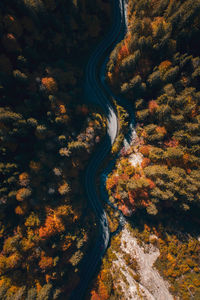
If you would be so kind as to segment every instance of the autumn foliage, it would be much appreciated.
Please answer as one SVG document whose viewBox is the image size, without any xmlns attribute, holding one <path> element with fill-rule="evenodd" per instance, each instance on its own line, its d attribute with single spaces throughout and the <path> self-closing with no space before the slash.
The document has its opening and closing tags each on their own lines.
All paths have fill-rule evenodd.
<svg viewBox="0 0 200 300">
<path fill-rule="evenodd" d="M 16 195 L 16 199 L 19 201 L 23 201 L 29 197 L 30 197 L 31 193 L 31 190 L 27 188 L 22 188 L 20 189 L 19 189 Z"/>
<path fill-rule="evenodd" d="M 160 64 L 158 68 L 162 75 L 164 73 L 171 67 L 172 63 L 169 61 L 168 60 L 164 61 Z"/>
<path fill-rule="evenodd" d="M 129 52 L 127 45 L 126 44 L 122 46 L 119 52 L 118 57 L 118 63 L 120 63 L 123 59 L 124 58 L 127 56 L 128 56 Z"/>
<path fill-rule="evenodd" d="M 193 18 L 197 7 L 190 0 L 161 2 L 157 1 L 142 1 L 130 0 L 128 6 L 128 31 L 124 38 L 111 53 L 107 68 L 109 82 L 113 89 L 126 98 L 134 106 L 137 123 L 137 133 L 139 141 L 132 141 L 138 148 L 129 148 L 134 155 L 139 151 L 142 156 L 131 177 L 124 161 L 124 156 L 134 164 L 134 156 L 127 154 L 123 156 L 123 150 L 115 168 L 106 181 L 109 195 L 117 203 L 119 208 L 127 215 L 141 209 L 145 208 L 148 214 L 155 215 L 162 215 L 167 208 L 172 207 L 178 212 L 185 213 L 200 208 L 199 188 L 198 179 L 200 173 L 199 162 L 199 136 L 198 132 L 199 124 L 199 89 L 200 79 L 199 75 L 200 61 L 199 57 L 200 49 L 196 42 L 196 29 L 199 25 L 199 21 Z M 188 42 L 185 32 L 192 32 Z M 148 179 L 154 184 L 148 185 Z M 178 14 L 181 18 L 177 19 Z"/>
<path fill-rule="evenodd" d="M 48 92 L 52 94 L 56 93 L 58 88 L 57 85 L 57 84 L 54 78 L 50 77 L 45 77 L 43 78 L 42 79 L 42 83 Z"/>
<path fill-rule="evenodd" d="M 47 216 L 44 226 L 40 227 L 39 232 L 39 234 L 40 238 L 45 239 L 50 238 L 50 237 L 55 235 L 56 234 L 64 231 L 65 229 L 65 227 L 61 220 L 56 214 L 52 213 L 51 215 Z"/>
<path fill-rule="evenodd" d="M 45 254 L 46 253 L 42 252 L 40 261 L 39 262 L 39 266 L 42 270 L 46 270 L 52 268 L 53 266 L 53 259 L 54 258 L 45 256 Z"/>
<path fill-rule="evenodd" d="M 0 50 L 1 100 L 0 115 L 0 149 L 3 159 L 0 164 L 1 181 L 0 185 L 0 234 L 2 246 L 0 256 L 0 298 L 11 299 L 60 299 L 62 292 L 65 298 L 70 298 L 70 294 L 77 284 L 77 280 L 71 284 L 71 277 L 79 278 L 79 269 L 80 263 L 87 249 L 95 228 L 93 219 L 88 210 L 82 184 L 81 173 L 87 165 L 89 157 L 105 133 L 106 125 L 105 117 L 93 107 L 82 103 L 83 88 L 82 84 L 84 75 L 81 60 L 85 60 L 89 48 L 105 31 L 110 20 L 109 11 L 110 4 L 97 0 L 91 5 L 86 1 L 63 0 L 61 5 L 56 0 L 26 1 L 12 1 L 0 0 Z M 62 6 L 67 10 L 64 17 Z"/>
<path fill-rule="evenodd" d="M 155 100 L 150 100 L 152 101 L 149 101 L 148 107 L 151 114 L 153 114 L 155 112 L 158 107 L 158 105 Z"/>
<path fill-rule="evenodd" d="M 27 186 L 29 184 L 30 180 L 28 173 L 24 172 L 20 174 L 19 177 L 19 182 L 21 186 Z"/>
</svg>

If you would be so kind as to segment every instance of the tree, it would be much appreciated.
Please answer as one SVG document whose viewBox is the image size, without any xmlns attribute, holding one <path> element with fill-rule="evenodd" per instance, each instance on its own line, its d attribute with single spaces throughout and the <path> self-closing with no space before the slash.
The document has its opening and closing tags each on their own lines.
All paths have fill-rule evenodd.
<svg viewBox="0 0 200 300">
<path fill-rule="evenodd" d="M 161 75 L 163 76 L 166 72 L 168 70 L 169 70 L 172 65 L 171 61 L 167 60 L 162 62 L 161 63 L 158 67 L 159 70 Z"/>
<path fill-rule="evenodd" d="M 158 210 L 153 202 L 152 204 L 148 205 L 146 209 L 148 214 L 153 215 L 157 215 L 158 211 Z"/>
<path fill-rule="evenodd" d="M 158 71 L 156 71 L 149 75 L 147 82 L 148 82 L 149 86 L 154 88 L 155 87 L 159 86 L 161 83 L 161 78 L 160 71 L 156 70 Z"/>
<path fill-rule="evenodd" d="M 176 66 L 172 68 L 171 68 L 167 71 L 166 72 L 163 77 L 163 80 L 166 82 L 174 82 L 176 80 L 179 73 L 179 68 L 180 67 Z"/>
<path fill-rule="evenodd" d="M 16 195 L 16 199 L 19 201 L 23 201 L 27 199 L 31 196 L 32 192 L 29 188 L 22 188 L 18 190 Z"/>
<path fill-rule="evenodd" d="M 43 85 L 47 91 L 48 92 L 51 94 L 52 94 L 56 93 L 58 89 L 57 84 L 54 78 L 50 77 L 43 77 L 42 80 L 41 79 Z"/>
<path fill-rule="evenodd" d="M 152 101 L 149 101 L 148 107 L 151 114 L 155 113 L 156 109 L 157 111 L 158 106 L 157 102 L 154 100 L 150 100 Z"/>
<path fill-rule="evenodd" d="M 25 222 L 25 226 L 27 227 L 34 228 L 39 226 L 40 224 L 40 220 L 38 216 L 35 212 L 31 212 L 29 216 L 27 218 Z"/>
<path fill-rule="evenodd" d="M 101 300 L 100 296 L 96 293 L 97 292 L 93 290 L 92 292 L 91 290 L 91 300 Z"/>
<path fill-rule="evenodd" d="M 61 195 L 65 195 L 69 193 L 70 191 L 70 187 L 68 183 L 66 182 L 63 183 L 63 184 L 59 186 L 58 191 Z"/>
<path fill-rule="evenodd" d="M 53 212 L 49 215 L 48 215 L 45 221 L 45 225 L 41 227 L 40 227 L 39 231 L 39 235 L 41 239 L 46 239 L 51 237 L 61 232 L 64 232 L 65 228 L 64 224 L 63 223 L 59 217 L 57 216 L 55 212 Z"/>
<path fill-rule="evenodd" d="M 36 300 L 37 296 L 37 292 L 36 288 L 30 288 L 27 293 L 27 296 L 25 300 Z"/>
<path fill-rule="evenodd" d="M 127 57 L 129 55 L 129 51 L 127 45 L 125 44 L 126 45 L 122 45 L 121 49 L 119 50 L 117 62 L 119 65 L 119 62 L 121 62 L 123 58 Z"/>
<path fill-rule="evenodd" d="M 27 211 L 28 205 L 27 207 L 27 203 L 23 202 L 23 203 L 15 208 L 15 213 L 18 215 L 25 215 Z"/>
<path fill-rule="evenodd" d="M 20 174 L 19 177 L 19 183 L 20 185 L 25 187 L 29 184 L 30 180 L 28 173 L 24 172 Z"/>
<path fill-rule="evenodd" d="M 53 263 L 53 259 L 52 257 L 46 256 L 44 252 L 41 253 L 41 258 L 39 262 L 39 267 L 43 270 L 45 271 L 52 268 L 54 264 Z"/>
<path fill-rule="evenodd" d="M 46 284 L 42 287 L 38 293 L 37 298 L 37 300 L 51 300 L 52 298 L 53 287 L 52 284 L 48 283 L 49 284 Z"/>
<path fill-rule="evenodd" d="M 17 83 L 25 85 L 28 83 L 28 78 L 26 74 L 21 72 L 20 70 L 14 70 L 13 72 L 13 76 L 17 82 Z"/>
</svg>

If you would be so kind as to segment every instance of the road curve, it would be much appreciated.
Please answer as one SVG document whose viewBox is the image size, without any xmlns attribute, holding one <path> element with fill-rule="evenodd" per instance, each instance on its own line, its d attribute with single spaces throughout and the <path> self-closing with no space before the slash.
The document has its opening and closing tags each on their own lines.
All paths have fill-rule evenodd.
<svg viewBox="0 0 200 300">
<path fill-rule="evenodd" d="M 86 170 L 85 179 L 85 186 L 88 198 L 91 205 L 96 216 L 96 219 L 99 227 L 97 241 L 90 253 L 85 258 L 81 270 L 80 282 L 76 290 L 72 293 L 71 300 L 81 300 L 84 296 L 86 290 L 90 281 L 108 246 L 110 238 L 110 234 L 107 217 L 96 190 L 95 181 L 95 177 L 98 169 L 105 158 L 110 151 L 118 132 L 118 124 L 117 115 L 115 109 L 110 102 L 106 95 L 104 84 L 101 84 L 101 79 L 102 75 L 100 71 L 100 61 L 104 60 L 105 61 L 108 54 L 117 43 L 120 42 L 124 35 L 124 29 L 126 21 L 125 18 L 125 11 L 124 0 L 113 0 L 113 22 L 112 27 L 101 43 L 97 47 L 90 58 L 86 68 L 85 81 L 85 93 L 88 100 L 100 106 L 106 115 L 108 125 L 107 128 L 107 132 L 103 142 L 99 146 L 98 150 L 93 155 Z"/>
</svg>

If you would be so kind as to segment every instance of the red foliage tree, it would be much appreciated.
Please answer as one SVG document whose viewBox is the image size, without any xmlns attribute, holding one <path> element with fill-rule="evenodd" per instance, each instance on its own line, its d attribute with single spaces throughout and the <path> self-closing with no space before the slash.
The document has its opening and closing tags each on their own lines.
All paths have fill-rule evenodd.
<svg viewBox="0 0 200 300">
<path fill-rule="evenodd" d="M 145 145 L 141 147 L 140 147 L 139 151 L 146 157 L 150 156 L 149 155 L 150 146 Z"/>
<path fill-rule="evenodd" d="M 134 207 L 135 207 L 135 192 L 128 191 L 129 200 L 131 205 Z"/>
<path fill-rule="evenodd" d="M 176 140 L 172 138 L 171 140 L 164 142 L 164 145 L 168 147 L 177 147 L 179 145 L 179 141 Z"/>
<path fill-rule="evenodd" d="M 158 133 L 162 135 L 166 135 L 167 131 L 166 131 L 165 127 L 157 126 L 156 131 Z"/>
<path fill-rule="evenodd" d="M 118 56 L 118 63 L 124 58 L 128 56 L 129 55 L 129 51 L 127 45 L 125 45 L 127 44 L 123 45 L 119 51 Z"/>
<path fill-rule="evenodd" d="M 160 69 L 158 70 L 162 73 L 161 74 L 165 73 L 171 66 L 173 64 L 169 61 L 168 60 L 164 61 L 160 64 L 158 68 Z"/>
<path fill-rule="evenodd" d="M 102 281 L 100 281 L 98 290 L 100 297 L 101 300 L 105 300 L 109 299 L 109 297 L 107 289 L 105 285 Z"/>
<path fill-rule="evenodd" d="M 119 178 L 115 175 L 110 177 L 109 177 L 106 182 L 106 187 L 109 191 L 110 190 L 115 186 L 117 185 Z"/>
<path fill-rule="evenodd" d="M 24 172 L 20 174 L 19 177 L 19 182 L 21 186 L 27 186 L 28 185 L 30 181 L 28 173 Z"/>
<path fill-rule="evenodd" d="M 91 300 L 101 300 L 100 296 L 96 293 L 97 292 L 93 290 L 92 292 L 91 290 Z"/>
</svg>

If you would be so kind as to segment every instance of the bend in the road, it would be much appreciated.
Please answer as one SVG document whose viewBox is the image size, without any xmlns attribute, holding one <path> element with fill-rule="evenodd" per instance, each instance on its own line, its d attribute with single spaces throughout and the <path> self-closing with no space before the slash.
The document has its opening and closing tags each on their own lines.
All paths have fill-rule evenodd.
<svg viewBox="0 0 200 300">
<path fill-rule="evenodd" d="M 98 169 L 101 163 L 105 158 L 111 149 L 111 147 L 115 140 L 118 130 L 118 125 L 117 116 L 114 108 L 107 98 L 102 83 L 100 86 L 100 72 L 98 73 L 100 59 L 105 58 L 108 51 L 123 38 L 122 32 L 124 33 L 125 20 L 124 17 L 124 0 L 113 0 L 113 26 L 102 42 L 101 42 L 93 53 L 88 63 L 86 70 L 85 90 L 90 93 L 88 97 L 94 97 L 93 102 L 101 106 L 107 117 L 108 123 L 107 133 L 104 142 L 100 145 L 98 150 L 91 159 L 87 168 L 85 176 L 85 185 L 88 198 L 96 216 L 99 226 L 99 234 L 95 245 L 91 252 L 86 257 L 83 265 L 80 283 L 72 295 L 71 300 L 77 300 L 82 299 L 90 281 L 101 259 L 104 254 L 109 242 L 110 234 L 107 217 L 100 200 L 95 187 L 95 177 Z"/>
</svg>

